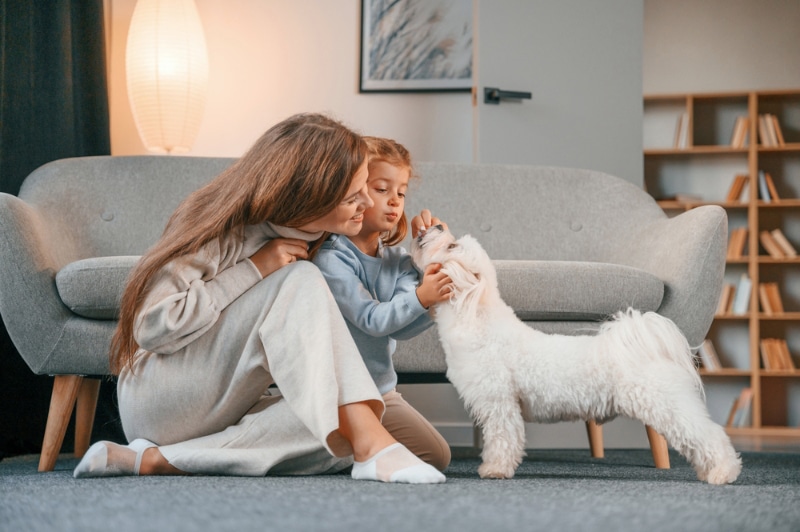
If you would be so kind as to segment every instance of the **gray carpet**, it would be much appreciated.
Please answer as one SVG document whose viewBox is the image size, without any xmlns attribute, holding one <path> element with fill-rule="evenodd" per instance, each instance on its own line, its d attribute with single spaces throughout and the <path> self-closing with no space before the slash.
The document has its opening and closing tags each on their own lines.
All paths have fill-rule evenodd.
<svg viewBox="0 0 800 532">
<path fill-rule="evenodd" d="M 148 477 L 74 480 L 71 475 L 76 460 L 62 456 L 54 473 L 37 473 L 37 456 L 16 457 L 0 461 L 0 531 L 109 531 L 118 532 L 152 530 L 187 531 L 205 530 L 268 531 L 427 531 L 492 532 L 504 530 L 593 531 L 800 531 L 800 454 L 743 453 L 744 472 L 734 485 L 718 487 L 698 482 L 686 461 L 671 452 L 672 470 L 655 470 L 648 450 L 606 450 L 606 459 L 592 459 L 586 450 L 529 451 L 515 478 L 505 481 L 480 480 L 476 473 L 478 459 L 466 457 L 456 459 L 447 471 L 447 484 L 428 486 L 394 485 L 351 480 L 348 475 L 251 478 L 221 477 Z"/>
</svg>

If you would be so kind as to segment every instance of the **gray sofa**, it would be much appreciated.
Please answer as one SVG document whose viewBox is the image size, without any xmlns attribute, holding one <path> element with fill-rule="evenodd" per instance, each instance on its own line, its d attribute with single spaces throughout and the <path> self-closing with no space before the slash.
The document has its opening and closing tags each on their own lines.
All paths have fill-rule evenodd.
<svg viewBox="0 0 800 532">
<path fill-rule="evenodd" d="M 454 233 L 475 235 L 497 263 L 501 292 L 523 320 L 542 331 L 589 335 L 605 316 L 629 306 L 656 311 L 674 320 L 694 345 L 699 345 L 710 326 L 722 285 L 727 235 L 726 211 L 716 206 L 699 207 L 670 219 L 645 192 L 621 179 L 598 172 L 559 168 L 422 162 L 416 167 L 421 179 L 412 181 L 406 210 L 412 214 L 425 207 L 447 222 Z M 171 212 L 184 197 L 233 162 L 225 158 L 140 156 L 75 158 L 52 162 L 34 171 L 23 184 L 18 197 L 0 194 L 0 312 L 13 343 L 33 373 L 56 376 L 39 470 L 52 470 L 76 401 L 76 454 L 81 455 L 88 445 L 97 397 L 97 378 L 108 374 L 107 352 L 118 301 L 127 273 L 137 259 L 159 236 Z M 403 383 L 442 380 L 446 367 L 434 329 L 400 345 L 395 361 Z"/>
</svg>

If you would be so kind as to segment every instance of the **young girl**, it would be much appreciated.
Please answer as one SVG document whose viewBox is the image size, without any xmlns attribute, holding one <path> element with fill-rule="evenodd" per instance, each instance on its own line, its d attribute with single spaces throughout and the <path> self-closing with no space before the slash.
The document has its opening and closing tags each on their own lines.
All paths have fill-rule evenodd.
<svg viewBox="0 0 800 532">
<path fill-rule="evenodd" d="M 336 121 L 318 114 L 295 115 L 271 128 L 239 160 L 204 187 L 189 196 L 173 214 L 160 240 L 141 258 L 124 291 L 118 325 L 111 348 L 111 369 L 119 374 L 118 388 L 120 416 L 129 446 L 100 441 L 92 446 L 75 469 L 75 477 L 150 474 L 222 474 L 226 475 L 309 474 L 339 471 L 353 464 L 352 478 L 411 483 L 439 483 L 446 477 L 401 445 L 379 422 L 386 408 L 319 270 L 306 260 L 326 232 L 358 236 L 365 209 L 373 205 L 366 191 L 366 147 L 362 138 Z M 269 393 L 273 383 L 280 387 L 280 396 Z"/>
<path fill-rule="evenodd" d="M 367 367 L 383 398 L 387 408 L 381 422 L 393 436 L 424 461 L 443 471 L 450 462 L 450 450 L 446 441 L 424 417 L 405 401 L 395 389 L 397 377 L 392 360 L 397 341 L 414 337 L 432 325 L 428 310 L 431 305 L 448 298 L 449 278 L 435 266 L 428 269 L 420 281 L 419 274 L 405 249 L 394 246 L 405 238 L 408 225 L 404 209 L 404 201 L 412 170 L 410 155 L 403 146 L 389 139 L 365 137 L 368 148 L 368 192 L 374 204 L 365 211 L 361 232 L 353 236 L 333 235 L 325 241 L 314 261 L 323 273 L 339 306 Z M 435 218 L 420 225 L 429 226 L 440 222 Z M 420 224 L 422 218 L 415 218 L 415 224 Z"/>
</svg>

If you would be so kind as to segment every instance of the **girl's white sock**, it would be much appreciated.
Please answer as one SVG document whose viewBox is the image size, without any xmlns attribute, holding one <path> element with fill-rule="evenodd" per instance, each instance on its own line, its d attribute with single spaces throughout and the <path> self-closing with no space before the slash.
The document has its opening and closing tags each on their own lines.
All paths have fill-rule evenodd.
<svg viewBox="0 0 800 532">
<path fill-rule="evenodd" d="M 378 452 L 366 462 L 354 462 L 352 473 L 352 478 L 359 480 L 378 480 L 384 482 L 411 483 L 443 483 L 447 480 L 444 475 L 435 468 L 421 460 L 400 443 L 395 443 Z"/>
<path fill-rule="evenodd" d="M 148 448 L 157 446 L 153 443 L 144 439 L 136 439 L 126 446 L 107 441 L 100 441 L 91 446 L 75 469 L 73 475 L 76 478 L 103 477 L 115 476 L 138 475 L 144 451 Z"/>
</svg>

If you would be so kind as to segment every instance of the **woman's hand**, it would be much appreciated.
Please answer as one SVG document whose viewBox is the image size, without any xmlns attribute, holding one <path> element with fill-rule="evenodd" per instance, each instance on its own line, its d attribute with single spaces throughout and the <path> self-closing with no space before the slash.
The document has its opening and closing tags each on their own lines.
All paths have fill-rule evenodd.
<svg viewBox="0 0 800 532">
<path fill-rule="evenodd" d="M 305 240 L 284 238 L 276 238 L 269 241 L 256 252 L 250 258 L 261 274 L 263 278 L 276 271 L 282 267 L 298 260 L 303 260 L 308 258 L 308 244 Z"/>
<path fill-rule="evenodd" d="M 451 295 L 450 285 L 452 281 L 446 274 L 441 272 L 441 264 L 430 264 L 426 269 L 421 283 L 416 290 L 417 297 L 424 308 L 428 308 L 432 305 L 449 299 Z"/>
<path fill-rule="evenodd" d="M 448 229 L 447 224 L 432 215 L 430 211 L 425 209 L 418 215 L 413 217 L 411 221 L 412 237 L 415 238 L 429 228 L 430 226 L 441 225 L 447 230 Z"/>
</svg>

